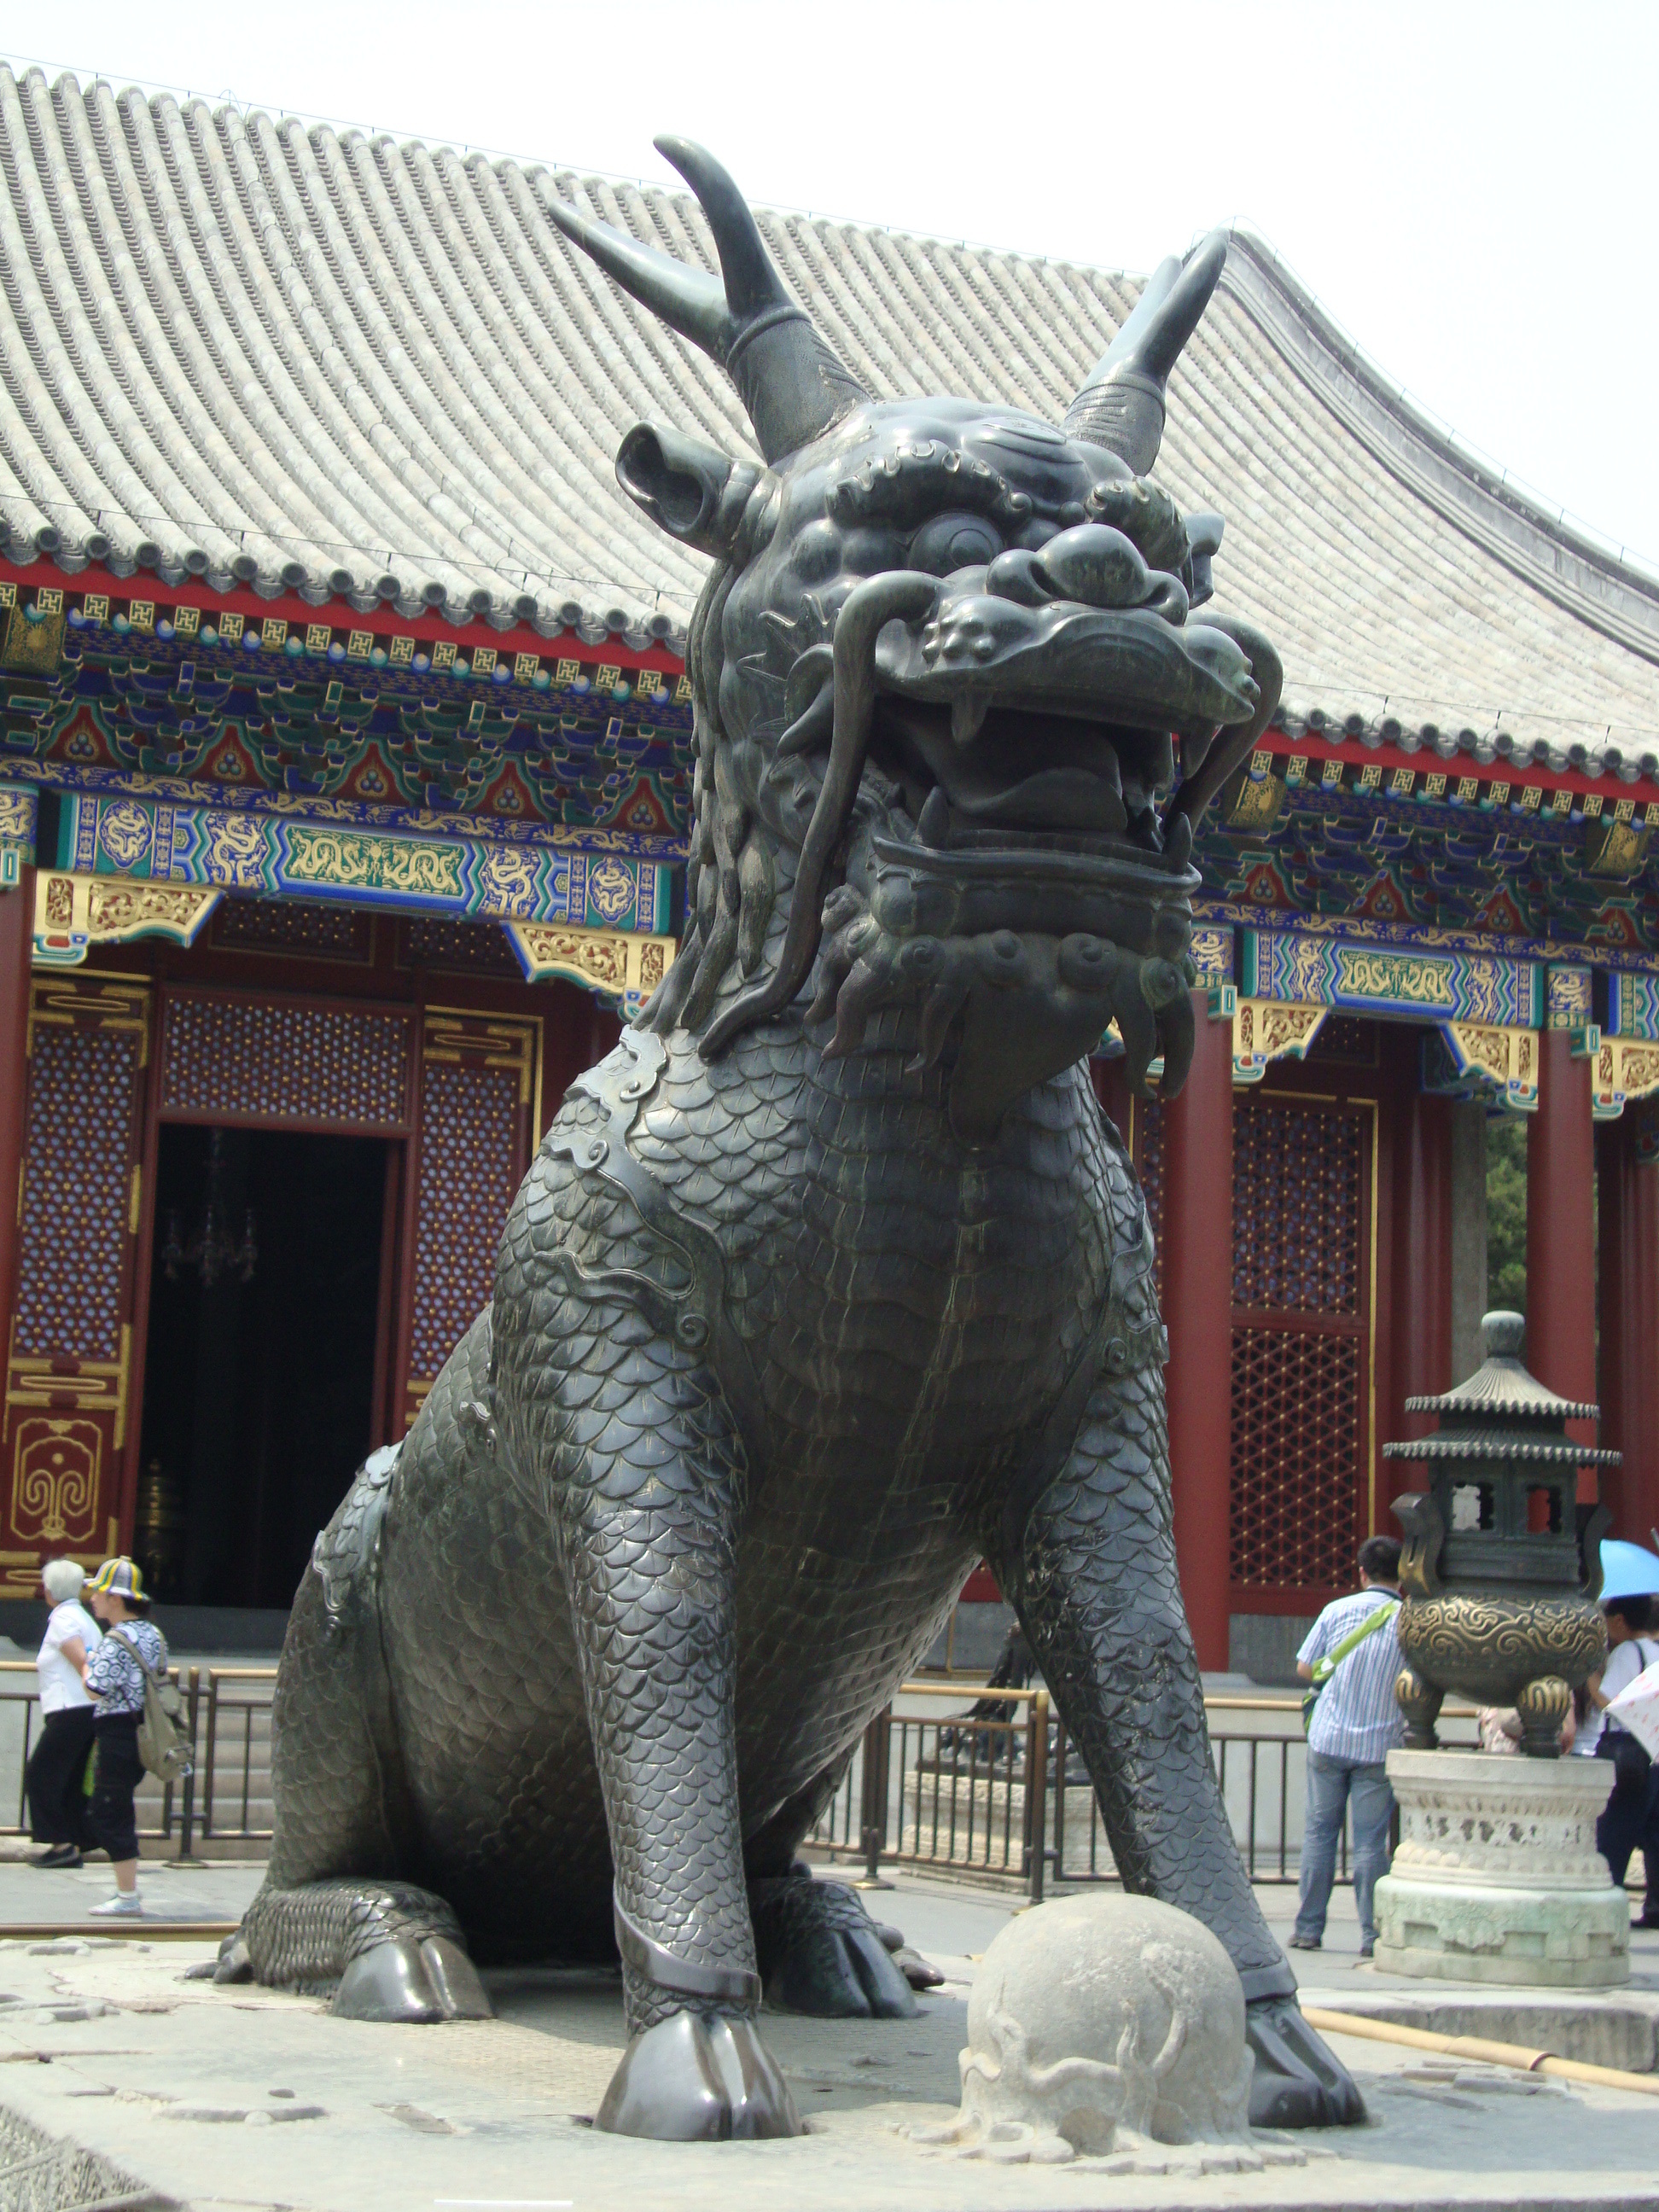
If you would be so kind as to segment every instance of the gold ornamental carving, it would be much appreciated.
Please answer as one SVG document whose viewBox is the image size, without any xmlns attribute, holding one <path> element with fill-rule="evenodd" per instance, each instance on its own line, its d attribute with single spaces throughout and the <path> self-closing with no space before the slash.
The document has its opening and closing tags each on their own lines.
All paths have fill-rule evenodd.
<svg viewBox="0 0 1659 2212">
<path fill-rule="evenodd" d="M 1324 1005 L 1239 997 L 1233 1018 L 1233 1079 L 1236 1085 L 1260 1082 L 1273 1060 L 1286 1056 L 1303 1060 L 1331 1010 Z"/>
<path fill-rule="evenodd" d="M 1407 953 L 1338 946 L 1337 957 L 1340 993 L 1345 999 L 1408 1004 L 1430 1008 L 1454 1006 L 1456 996 L 1452 969 L 1447 962 Z"/>
<path fill-rule="evenodd" d="M 465 896 L 462 849 L 457 846 L 362 833 L 316 830 L 297 823 L 287 831 L 288 858 L 285 873 L 292 882 L 457 900 Z"/>
<path fill-rule="evenodd" d="M 89 1540 L 94 1528 L 104 1436 L 99 1423 L 70 1415 L 44 1415 L 21 1419 L 15 1429 L 9 1533 L 20 1540 L 46 1547 Z"/>
<path fill-rule="evenodd" d="M 1627 1103 L 1659 1091 L 1659 1043 L 1637 1038 L 1610 1037 L 1604 1035 L 1600 1039 L 1593 1076 L 1593 1112 L 1598 1121 L 1620 1117 Z"/>
<path fill-rule="evenodd" d="M 1536 1111 L 1538 1102 L 1538 1035 L 1532 1029 L 1463 1021 L 1449 1021 L 1438 1025 L 1459 1075 L 1471 1075 L 1501 1095 L 1512 1111 Z"/>
<path fill-rule="evenodd" d="M 675 956 L 677 945 L 672 938 L 554 923 L 508 921 L 506 926 L 528 981 L 537 981 L 556 976 L 573 981 L 620 1001 L 624 1011 L 632 1012 L 658 987 Z"/>
<path fill-rule="evenodd" d="M 41 871 L 36 878 L 33 963 L 36 969 L 81 966 L 93 945 L 158 935 L 185 946 L 192 942 L 221 897 L 220 888 L 88 872 Z"/>
</svg>

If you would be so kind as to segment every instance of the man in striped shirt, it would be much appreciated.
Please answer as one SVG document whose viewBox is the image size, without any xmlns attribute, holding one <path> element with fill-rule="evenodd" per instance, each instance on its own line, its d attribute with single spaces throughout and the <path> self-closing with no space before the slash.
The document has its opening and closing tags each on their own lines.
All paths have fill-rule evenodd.
<svg viewBox="0 0 1659 2212">
<path fill-rule="evenodd" d="M 1376 1534 L 1360 1547 L 1358 1561 L 1363 1588 L 1357 1593 L 1323 1609 L 1297 1654 L 1297 1673 L 1304 1682 L 1312 1680 L 1316 1666 L 1382 1607 L 1389 1613 L 1337 1664 L 1319 1696 L 1309 1731 L 1307 1797 L 1297 1915 L 1290 1948 L 1316 1951 L 1322 1944 L 1345 1809 L 1352 1808 L 1353 1883 L 1361 1936 L 1360 1957 L 1371 1957 L 1375 1945 L 1374 1895 L 1376 1881 L 1388 1871 L 1393 1800 L 1384 1766 L 1388 1751 L 1403 1741 L 1403 1723 L 1393 1688 L 1401 1664 L 1395 1627 L 1401 1544 L 1392 1538 Z"/>
</svg>

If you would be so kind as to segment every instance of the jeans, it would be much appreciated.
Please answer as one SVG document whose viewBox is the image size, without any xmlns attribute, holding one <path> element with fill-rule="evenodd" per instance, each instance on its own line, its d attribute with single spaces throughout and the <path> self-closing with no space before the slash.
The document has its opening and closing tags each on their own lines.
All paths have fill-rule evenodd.
<svg viewBox="0 0 1659 2212">
<path fill-rule="evenodd" d="M 1383 1763 L 1361 1764 L 1310 1751 L 1308 1754 L 1307 1802 L 1296 1934 L 1310 1941 L 1322 1938 L 1346 1807 L 1352 1806 L 1353 1883 L 1362 1942 L 1368 1945 L 1375 1942 L 1374 1895 L 1376 1881 L 1387 1872 L 1389 1861 L 1389 1831 L 1394 1803 Z"/>
</svg>

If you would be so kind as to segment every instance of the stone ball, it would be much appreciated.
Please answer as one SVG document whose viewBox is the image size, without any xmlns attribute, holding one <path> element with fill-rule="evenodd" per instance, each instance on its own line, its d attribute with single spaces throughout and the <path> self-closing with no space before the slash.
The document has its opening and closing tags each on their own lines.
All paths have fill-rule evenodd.
<svg viewBox="0 0 1659 2212">
<path fill-rule="evenodd" d="M 1237 1972 L 1214 1934 L 1188 1914 L 1149 1899 L 1099 1891 L 1048 1902 L 1016 1916 L 988 1946 L 972 1990 L 967 2014 L 969 2048 L 962 2053 L 963 2121 L 1008 2140 L 1016 2131 L 1052 2142 L 1054 2154 L 1099 2155 L 1151 2140 L 1173 2144 L 1249 2140 L 1248 2105 L 1254 2062 L 1246 2040 L 1246 2002 Z"/>
</svg>

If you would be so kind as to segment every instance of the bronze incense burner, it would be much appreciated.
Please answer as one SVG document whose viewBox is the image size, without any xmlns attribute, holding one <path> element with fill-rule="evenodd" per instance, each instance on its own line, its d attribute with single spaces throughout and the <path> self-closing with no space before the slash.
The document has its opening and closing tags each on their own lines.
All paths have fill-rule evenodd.
<svg viewBox="0 0 1659 2212">
<path fill-rule="evenodd" d="M 1436 1720 L 1446 1692 L 1454 1690 L 1484 1705 L 1514 1705 L 1522 1720 L 1525 1754 L 1553 1759 L 1574 1690 L 1604 1662 L 1607 1635 L 1597 1601 L 1601 1587 L 1600 1540 L 1611 1516 L 1599 1504 L 1579 1534 L 1576 1512 L 1577 1469 L 1619 1464 L 1619 1452 L 1579 1446 L 1565 1434 L 1569 1419 L 1595 1420 L 1599 1407 L 1558 1398 L 1521 1364 L 1526 1323 L 1520 1314 L 1494 1310 L 1482 1322 L 1488 1357 L 1474 1375 L 1443 1395 L 1409 1398 L 1407 1411 L 1438 1416 L 1437 1435 L 1384 1446 L 1386 1456 L 1425 1463 L 1431 1486 L 1393 1501 L 1406 1535 L 1401 1570 L 1404 1601 L 1396 1631 L 1405 1664 L 1395 1685 L 1412 1750 L 1437 1748 Z"/>
</svg>

